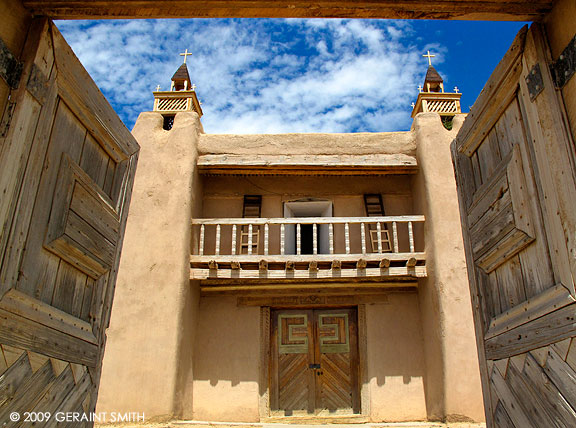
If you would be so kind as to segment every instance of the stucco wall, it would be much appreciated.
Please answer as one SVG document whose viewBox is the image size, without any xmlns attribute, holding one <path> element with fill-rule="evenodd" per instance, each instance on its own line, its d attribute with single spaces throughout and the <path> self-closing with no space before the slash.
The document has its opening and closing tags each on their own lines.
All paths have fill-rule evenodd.
<svg viewBox="0 0 576 428">
<path fill-rule="evenodd" d="M 422 210 L 426 218 L 425 228 L 428 277 L 420 281 L 420 302 L 425 342 L 427 374 L 426 384 L 428 415 L 431 419 L 446 419 L 450 421 L 484 420 L 477 350 L 475 341 L 472 311 L 460 223 L 456 187 L 449 146 L 462 124 L 463 116 L 455 118 L 453 131 L 445 130 L 437 113 L 422 113 L 416 116 L 413 127 L 418 145 L 417 158 L 420 165 L 419 173 L 414 179 L 415 208 Z"/>
<path fill-rule="evenodd" d="M 196 145 L 201 126 L 196 113 L 179 113 L 170 132 L 162 129 L 162 116 L 157 113 L 141 113 L 133 132 L 141 147 L 139 164 L 136 174 L 112 311 L 97 407 L 98 412 L 143 412 L 150 417 L 164 417 L 181 416 L 185 410 L 181 399 L 186 383 L 191 381 L 191 341 L 194 329 L 193 323 L 198 297 L 189 280 L 189 253 L 191 234 L 190 219 L 193 213 L 194 175 L 197 152 Z"/>
<path fill-rule="evenodd" d="M 256 307 L 237 307 L 235 297 L 223 297 L 202 297 L 200 302 L 195 346 L 194 369 L 193 415 L 195 420 L 218 421 L 254 422 L 259 421 L 258 404 L 258 394 L 260 347 L 259 334 L 260 310 Z"/>
<path fill-rule="evenodd" d="M 426 420 L 427 415 L 424 388 L 425 368 L 419 304 L 417 293 L 391 294 L 389 303 L 383 304 L 366 305 L 367 349 L 367 366 L 370 389 L 370 418 L 373 422 Z"/>
<path fill-rule="evenodd" d="M 214 134 L 200 136 L 199 154 L 240 154 L 281 155 L 292 154 L 325 155 L 348 154 L 354 155 L 371 154 L 404 154 L 413 156 L 417 148 L 411 132 L 390 132 L 386 133 L 318 134 L 294 134 L 222 135 Z"/>
</svg>

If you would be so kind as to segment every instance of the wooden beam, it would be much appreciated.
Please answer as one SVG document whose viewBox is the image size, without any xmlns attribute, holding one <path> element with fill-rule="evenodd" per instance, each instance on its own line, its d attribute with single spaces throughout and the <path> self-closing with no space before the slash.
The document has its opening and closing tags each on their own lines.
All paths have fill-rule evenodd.
<svg viewBox="0 0 576 428">
<path fill-rule="evenodd" d="M 273 174 L 298 175 L 307 174 L 368 175 L 415 174 L 418 169 L 416 159 L 412 156 L 401 154 L 336 155 L 264 155 L 208 154 L 199 156 L 197 163 L 199 171 L 203 174 L 232 175 L 242 174 L 265 175 Z"/>
<path fill-rule="evenodd" d="M 423 251 L 413 253 L 387 253 L 384 259 L 382 254 L 372 253 L 374 254 L 351 254 L 347 255 L 343 254 L 293 255 L 272 255 L 262 258 L 262 255 L 222 255 L 218 257 L 218 263 L 223 264 L 234 262 L 238 262 L 242 264 L 257 264 L 263 262 L 270 264 L 280 264 L 288 262 L 308 264 L 313 261 L 318 262 L 330 262 L 336 259 L 342 262 L 358 262 L 358 260 L 363 259 L 367 262 L 382 262 L 381 267 L 389 267 L 391 261 L 401 263 L 405 263 L 408 259 L 413 258 L 417 261 L 426 261 L 426 255 Z M 200 267 L 214 260 L 214 255 L 202 256 L 191 255 L 190 258 L 191 267 Z"/>
<path fill-rule="evenodd" d="M 398 277 L 415 278 L 422 278 L 427 276 L 426 266 L 417 266 L 409 268 L 405 266 L 388 268 L 344 269 L 337 267 L 339 261 L 334 261 L 332 269 L 319 269 L 314 271 L 307 269 L 295 269 L 293 262 L 286 262 L 286 270 L 247 270 L 249 269 L 236 270 L 219 267 L 218 269 L 209 269 L 193 268 L 190 272 L 190 280 L 197 280 L 244 279 L 256 280 L 271 279 L 282 280 L 305 279 L 318 279 L 345 278 L 350 279 L 376 277 L 381 278 L 394 278 Z"/>
<path fill-rule="evenodd" d="M 122 18 L 162 18 L 185 17 L 217 18 L 228 17 L 253 18 L 257 17 L 282 18 L 368 18 L 391 19 L 434 19 L 530 21 L 542 19 L 552 8 L 553 0 L 537 0 L 533 1 L 517 0 L 371 0 L 352 1 L 322 0 L 314 2 L 298 0 L 294 1 L 280 0 L 271 1 L 257 0 L 237 0 L 233 1 L 213 0 L 138 0 L 127 1 L 92 0 L 31 0 L 22 2 L 34 15 L 45 15 L 55 19 Z"/>
<path fill-rule="evenodd" d="M 425 216 L 421 215 L 391 216 L 357 217 L 304 217 L 282 218 L 196 218 L 191 220 L 192 224 L 211 225 L 225 225 L 229 224 L 244 225 L 285 224 L 343 224 L 348 223 L 352 224 L 397 222 L 401 223 L 412 222 L 425 222 Z"/>
</svg>

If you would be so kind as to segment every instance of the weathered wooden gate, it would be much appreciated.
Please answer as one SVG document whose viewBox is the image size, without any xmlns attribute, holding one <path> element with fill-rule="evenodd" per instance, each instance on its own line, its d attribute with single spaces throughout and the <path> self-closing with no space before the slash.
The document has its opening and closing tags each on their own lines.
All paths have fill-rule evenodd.
<svg viewBox="0 0 576 428">
<path fill-rule="evenodd" d="M 544 32 L 537 23 L 522 29 L 483 90 L 452 146 L 456 173 L 483 382 L 484 398 L 489 426 L 526 428 L 576 426 L 576 340 L 576 312 L 574 280 L 576 271 L 576 202 L 575 153 L 560 95 L 554 86 L 549 66 L 551 62 Z"/>
<path fill-rule="evenodd" d="M 22 73 L 18 88 L 12 92 L 13 114 L 2 121 L 8 132 L 0 138 L 0 310 L 0 424 L 20 427 L 28 411 L 49 412 L 53 416 L 36 422 L 38 426 L 56 426 L 55 412 L 89 413 L 95 408 L 105 337 L 105 331 L 109 318 L 119 257 L 139 146 L 109 105 L 51 21 L 37 18 L 33 23 L 26 42 Z"/>
</svg>

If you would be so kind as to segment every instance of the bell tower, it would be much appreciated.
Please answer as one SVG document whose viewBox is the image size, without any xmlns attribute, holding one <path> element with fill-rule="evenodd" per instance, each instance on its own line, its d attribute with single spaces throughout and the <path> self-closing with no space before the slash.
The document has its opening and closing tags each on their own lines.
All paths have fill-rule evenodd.
<svg viewBox="0 0 576 428">
<path fill-rule="evenodd" d="M 413 106 L 413 110 L 411 116 L 413 119 L 418 113 L 425 112 L 437 112 L 443 119 L 449 119 L 456 114 L 461 113 L 460 99 L 462 94 L 458 92 L 458 88 L 454 87 L 454 92 L 449 93 L 444 91 L 444 84 L 443 79 L 438 72 L 432 65 L 431 58 L 436 57 L 429 52 L 422 56 L 427 58 L 429 64 L 423 86 L 419 86 L 419 92 L 417 100 Z"/>
<path fill-rule="evenodd" d="M 160 84 L 153 93 L 154 97 L 154 102 L 153 111 L 162 113 L 164 117 L 164 129 L 170 129 L 177 112 L 194 111 L 202 118 L 203 112 L 196 93 L 196 85 L 192 84 L 186 62 L 187 56 L 192 55 L 186 48 L 185 53 L 180 53 L 180 56 L 184 56 L 183 62 L 171 78 L 171 85 L 169 91 L 160 91 Z"/>
</svg>

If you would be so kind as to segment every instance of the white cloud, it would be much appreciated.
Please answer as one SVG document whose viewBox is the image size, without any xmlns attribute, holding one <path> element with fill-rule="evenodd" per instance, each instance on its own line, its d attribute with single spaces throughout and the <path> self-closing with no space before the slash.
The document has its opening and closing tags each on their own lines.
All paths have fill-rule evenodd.
<svg viewBox="0 0 576 428">
<path fill-rule="evenodd" d="M 413 30 L 408 22 L 348 20 L 263 20 L 157 20 L 84 22 L 80 21 L 58 22 L 59 27 L 86 68 L 128 126 L 132 126 L 139 112 L 150 110 L 152 105 L 152 92 L 159 83 L 163 89 L 169 88 L 170 78 L 183 60 L 178 54 L 188 48 L 193 54 L 187 61 L 191 76 L 203 105 L 204 115 L 202 119 L 205 131 L 211 133 L 396 131 L 410 128 L 410 103 L 416 98 L 416 90 L 426 66 L 421 57 L 422 49 L 413 46 Z M 440 63 L 445 50 L 439 45 L 429 45 L 425 48 L 438 52 Z"/>
</svg>

